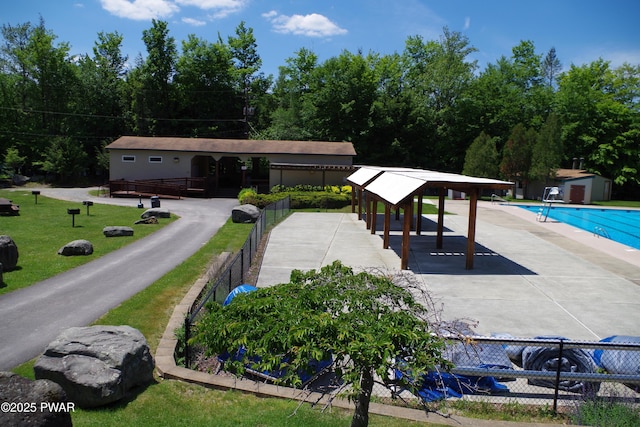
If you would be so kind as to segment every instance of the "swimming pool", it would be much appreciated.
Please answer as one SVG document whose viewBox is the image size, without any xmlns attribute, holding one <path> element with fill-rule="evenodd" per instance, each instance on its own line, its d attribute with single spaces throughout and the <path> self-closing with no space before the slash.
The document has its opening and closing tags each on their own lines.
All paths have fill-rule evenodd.
<svg viewBox="0 0 640 427">
<path fill-rule="evenodd" d="M 552 206 L 549 211 L 548 218 L 561 222 L 610 239 L 623 244 L 640 250 L 640 210 L 613 209 L 593 208 L 578 208 L 570 207 Z M 523 208 L 535 213 L 538 213 L 543 207 L 542 205 L 520 205 L 519 207 Z M 545 206 L 542 216 L 546 215 L 547 209 Z"/>
</svg>

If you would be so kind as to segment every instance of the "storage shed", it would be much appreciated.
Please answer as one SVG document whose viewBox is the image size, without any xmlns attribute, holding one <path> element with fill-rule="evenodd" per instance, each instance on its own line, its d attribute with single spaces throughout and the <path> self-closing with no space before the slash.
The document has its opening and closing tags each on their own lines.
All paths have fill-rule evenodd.
<svg viewBox="0 0 640 427">
<path fill-rule="evenodd" d="M 605 201 L 611 199 L 612 185 L 612 180 L 582 169 L 557 169 L 555 177 L 551 183 L 533 182 L 528 185 L 528 198 L 535 199 L 540 199 L 546 186 L 555 186 L 559 188 L 562 200 L 566 203 L 579 204 L 590 204 L 595 201 Z"/>
</svg>

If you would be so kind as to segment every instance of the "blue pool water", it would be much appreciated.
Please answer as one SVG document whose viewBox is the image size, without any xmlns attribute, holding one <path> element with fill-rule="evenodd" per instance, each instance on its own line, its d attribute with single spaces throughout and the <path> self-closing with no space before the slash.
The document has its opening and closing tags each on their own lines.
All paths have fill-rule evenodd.
<svg viewBox="0 0 640 427">
<path fill-rule="evenodd" d="M 615 241 L 640 250 L 640 210 L 609 209 L 591 208 L 580 208 L 552 206 L 549 212 L 548 218 L 565 223 L 592 233 L 607 237 Z M 543 206 L 540 205 L 532 206 L 530 205 L 522 205 L 521 207 L 537 214 Z M 546 206 L 544 209 L 543 218 L 547 210 Z"/>
</svg>

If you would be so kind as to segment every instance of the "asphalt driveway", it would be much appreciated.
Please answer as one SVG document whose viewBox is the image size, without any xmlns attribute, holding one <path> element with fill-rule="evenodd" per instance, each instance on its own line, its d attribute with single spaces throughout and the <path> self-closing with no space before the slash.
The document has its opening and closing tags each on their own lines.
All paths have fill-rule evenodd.
<svg viewBox="0 0 640 427">
<path fill-rule="evenodd" d="M 50 342 L 63 330 L 75 326 L 86 326 L 114 307 L 150 285 L 192 255 L 214 235 L 230 216 L 232 208 L 238 204 L 237 199 L 197 199 L 190 198 L 179 200 L 161 200 L 161 206 L 182 217 L 147 237 L 81 266 L 31 286 L 0 296 L 0 370 L 8 370 L 39 355 Z M 137 207 L 139 199 L 90 197 L 87 189 L 57 189 L 41 188 L 41 195 L 66 200 L 79 201 L 90 200 L 97 204 L 102 203 Z M 150 207 L 149 199 L 142 199 L 146 209 Z"/>
</svg>

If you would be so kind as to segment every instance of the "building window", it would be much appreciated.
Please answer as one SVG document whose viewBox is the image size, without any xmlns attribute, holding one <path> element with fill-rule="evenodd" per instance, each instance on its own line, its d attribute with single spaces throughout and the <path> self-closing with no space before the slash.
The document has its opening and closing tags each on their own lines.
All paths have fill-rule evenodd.
<svg viewBox="0 0 640 427">
<path fill-rule="evenodd" d="M 149 156 L 149 163 L 162 163 L 162 157 L 160 156 Z"/>
<path fill-rule="evenodd" d="M 131 155 L 123 155 L 122 158 L 122 162 L 135 162 L 136 159 L 135 156 Z"/>
</svg>

